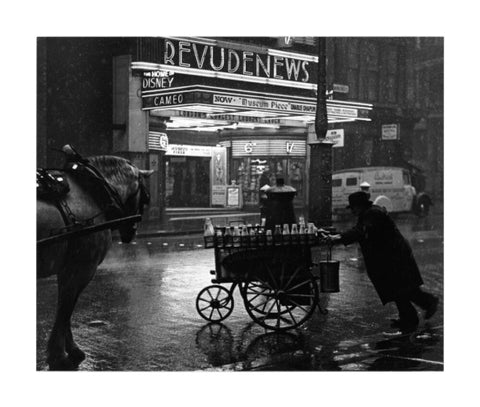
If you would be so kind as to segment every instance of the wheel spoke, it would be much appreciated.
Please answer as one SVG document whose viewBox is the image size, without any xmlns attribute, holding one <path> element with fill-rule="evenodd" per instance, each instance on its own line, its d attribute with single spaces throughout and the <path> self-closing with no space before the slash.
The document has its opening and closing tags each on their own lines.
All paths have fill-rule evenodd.
<svg viewBox="0 0 480 407">
<path fill-rule="evenodd" d="M 257 278 L 263 286 L 267 289 L 271 290 L 273 289 L 272 285 L 258 277 Z"/>
<path fill-rule="evenodd" d="M 266 314 L 268 314 L 266 315 L 270 314 L 271 311 L 275 305 L 276 301 L 274 300 L 273 299 L 273 303 L 269 310 L 268 310 Z"/>
<path fill-rule="evenodd" d="M 207 306 L 198 310 L 203 311 L 211 307 L 209 304 L 208 306 Z"/>
<path fill-rule="evenodd" d="M 213 312 L 214 312 L 214 308 L 212 308 L 210 313 L 209 320 L 213 319 L 212 318 Z"/>
<path fill-rule="evenodd" d="M 302 270 L 301 267 L 298 267 L 292 275 L 287 283 L 284 287 L 284 291 L 285 290 L 289 287 L 290 283 L 294 280 L 295 276 L 297 275 L 300 270 Z"/>
<path fill-rule="evenodd" d="M 259 283 L 255 281 L 250 281 L 252 282 L 249 282 L 250 289 L 257 288 L 261 288 L 259 289 L 265 290 L 265 289 L 264 285 L 260 284 Z"/>
<path fill-rule="evenodd" d="M 273 275 L 271 270 L 269 266 L 264 263 L 268 273 L 272 281 L 272 284 L 274 288 L 278 289 L 278 286 L 275 280 L 275 279 L 274 275 Z"/>
<path fill-rule="evenodd" d="M 250 302 L 249 303 L 254 309 L 258 309 L 261 305 L 264 305 L 263 310 L 264 311 L 266 305 L 264 304 L 267 304 L 270 300 L 271 302 L 271 298 L 268 298 L 267 300 L 258 304 L 254 304 Z"/>
<path fill-rule="evenodd" d="M 268 296 L 262 293 L 259 293 L 257 294 L 248 300 L 251 302 L 257 298 L 262 295 L 266 296 Z"/>
<path fill-rule="evenodd" d="M 294 286 L 289 288 L 288 291 L 289 292 L 298 288 L 305 285 L 305 284 L 309 284 L 310 282 L 310 280 L 305 280 L 301 282 Z"/>
<path fill-rule="evenodd" d="M 297 322 L 294 316 L 290 310 L 291 309 L 287 308 L 288 313 L 289 313 L 292 320 L 294 324 L 292 325 L 296 325 L 297 323 Z"/>
<path fill-rule="evenodd" d="M 228 297 L 225 298 L 219 301 L 220 306 L 226 308 L 224 307 L 228 307 L 227 306 L 230 301 L 230 298 Z"/>
<path fill-rule="evenodd" d="M 248 294 L 252 294 L 251 295 L 255 294 L 256 296 L 263 295 L 268 295 L 268 293 L 270 290 L 266 288 L 265 287 L 262 291 L 250 290 L 249 289 Z"/>
<path fill-rule="evenodd" d="M 215 298 L 217 301 L 220 295 L 222 290 L 219 288 L 218 289 L 217 294 Z"/>
<path fill-rule="evenodd" d="M 291 302 L 297 306 L 295 307 L 297 307 L 301 309 L 307 314 L 308 314 L 308 309 L 306 309 L 301 305 L 294 301 L 295 300 L 290 299 L 290 303 Z"/>
<path fill-rule="evenodd" d="M 208 302 L 210 305 L 211 300 L 208 300 L 203 298 L 199 298 L 199 302 L 200 301 Z"/>
<path fill-rule="evenodd" d="M 247 295 L 254 294 L 255 296 L 255 297 L 263 295 L 266 296 L 270 296 L 274 295 L 272 294 L 270 289 L 265 289 L 265 291 L 261 292 L 251 291 L 253 292 L 247 292 Z"/>
<path fill-rule="evenodd" d="M 267 298 L 269 299 L 264 303 L 263 302 L 262 313 L 265 313 L 265 309 L 268 302 L 269 300 L 270 302 L 271 298 Z"/>
<path fill-rule="evenodd" d="M 277 328 L 280 327 L 280 320 L 281 316 L 280 318 L 281 313 L 280 308 L 280 303 L 279 299 L 276 299 L 275 301 L 277 305 L 278 314 L 277 321 Z"/>
</svg>

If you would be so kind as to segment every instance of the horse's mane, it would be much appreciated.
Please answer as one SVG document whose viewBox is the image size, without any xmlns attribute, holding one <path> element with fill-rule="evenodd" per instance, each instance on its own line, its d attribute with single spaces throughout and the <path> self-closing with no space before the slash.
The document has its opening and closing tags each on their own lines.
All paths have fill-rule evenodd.
<svg viewBox="0 0 480 407">
<path fill-rule="evenodd" d="M 121 196 L 126 197 L 133 191 L 129 191 L 129 187 L 132 188 L 138 176 L 135 172 L 134 166 L 127 160 L 121 157 L 106 155 L 98 156 L 88 157 L 89 162 L 100 172 L 111 185 L 117 189 Z"/>
</svg>

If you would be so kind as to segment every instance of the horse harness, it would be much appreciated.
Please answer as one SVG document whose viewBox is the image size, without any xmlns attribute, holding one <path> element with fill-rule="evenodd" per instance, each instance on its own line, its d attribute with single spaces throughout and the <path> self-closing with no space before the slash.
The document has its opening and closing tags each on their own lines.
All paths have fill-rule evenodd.
<svg viewBox="0 0 480 407">
<path fill-rule="evenodd" d="M 45 200 L 53 203 L 59 210 L 66 226 L 60 230 L 53 230 L 51 234 L 56 234 L 80 229 L 84 227 L 93 225 L 94 219 L 101 214 L 105 214 L 106 220 L 109 221 L 127 216 L 127 211 L 139 194 L 139 213 L 143 215 L 143 206 L 149 203 L 150 197 L 141 177 L 139 177 L 139 186 L 136 192 L 130 196 L 124 204 L 121 199 L 117 191 L 110 185 L 99 171 L 85 159 L 77 161 L 68 161 L 63 170 L 55 169 L 37 169 L 37 198 L 41 200 Z M 72 212 L 65 198 L 70 190 L 68 182 L 64 176 L 65 171 L 70 174 L 85 188 L 90 192 L 101 209 L 100 213 L 88 219 L 79 220 Z"/>
</svg>

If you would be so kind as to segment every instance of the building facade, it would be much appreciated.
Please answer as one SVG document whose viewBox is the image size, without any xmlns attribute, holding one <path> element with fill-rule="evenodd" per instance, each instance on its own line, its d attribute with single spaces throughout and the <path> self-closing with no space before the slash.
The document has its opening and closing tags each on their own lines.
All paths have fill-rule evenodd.
<svg viewBox="0 0 480 407">
<path fill-rule="evenodd" d="M 258 189 L 265 184 L 274 185 L 278 176 L 297 189 L 296 207 L 307 206 L 310 160 L 310 144 L 318 141 L 313 129 L 316 106 L 317 46 L 312 37 L 185 38 L 160 37 L 152 38 L 38 38 L 37 138 L 38 166 L 61 166 L 62 157 L 52 149 L 71 142 L 83 155 L 114 154 L 125 156 L 141 167 L 156 170 L 149 184 L 152 195 L 149 217 L 158 218 L 167 208 L 258 207 Z M 427 43 L 426 39 L 404 38 L 327 38 L 327 72 L 329 137 L 341 137 L 332 149 L 333 169 L 370 165 L 409 165 L 427 172 L 427 186 L 442 194 L 443 154 L 443 42 Z M 423 153 L 437 165 L 424 167 Z M 435 48 L 439 51 L 431 55 L 422 51 Z M 428 102 L 424 100 L 427 86 L 430 91 Z"/>
<path fill-rule="evenodd" d="M 418 188 L 428 191 L 437 202 L 443 200 L 443 38 L 415 38 L 411 37 L 391 38 L 369 38 L 332 38 L 327 41 L 328 49 L 327 79 L 335 99 L 360 100 L 370 103 L 374 106 L 369 123 L 344 123 L 331 127 L 343 130 L 344 142 L 342 146 L 333 148 L 333 170 L 369 166 L 400 166 L 411 170 Z"/>
</svg>

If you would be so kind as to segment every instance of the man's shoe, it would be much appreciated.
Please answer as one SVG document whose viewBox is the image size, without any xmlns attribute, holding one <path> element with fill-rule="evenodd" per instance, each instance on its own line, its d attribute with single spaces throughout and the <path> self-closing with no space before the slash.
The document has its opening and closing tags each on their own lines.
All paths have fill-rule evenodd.
<svg viewBox="0 0 480 407">
<path fill-rule="evenodd" d="M 424 318 L 427 320 L 431 318 L 436 312 L 438 308 L 439 299 L 438 297 L 434 297 L 434 298 L 429 306 L 425 309 L 425 313 Z"/>
<path fill-rule="evenodd" d="M 398 337 L 404 335 L 404 333 L 400 330 L 389 330 L 391 331 L 386 331 L 382 332 L 383 335 L 387 337 Z"/>
<path fill-rule="evenodd" d="M 384 330 L 383 335 L 388 337 L 392 337 L 410 334 L 416 332 L 418 325 L 419 324 L 409 324 L 407 325 L 402 323 L 398 320 L 392 320 L 392 325 L 391 323 L 392 328 L 396 328 L 396 329 L 389 331 L 385 331 Z"/>
</svg>

